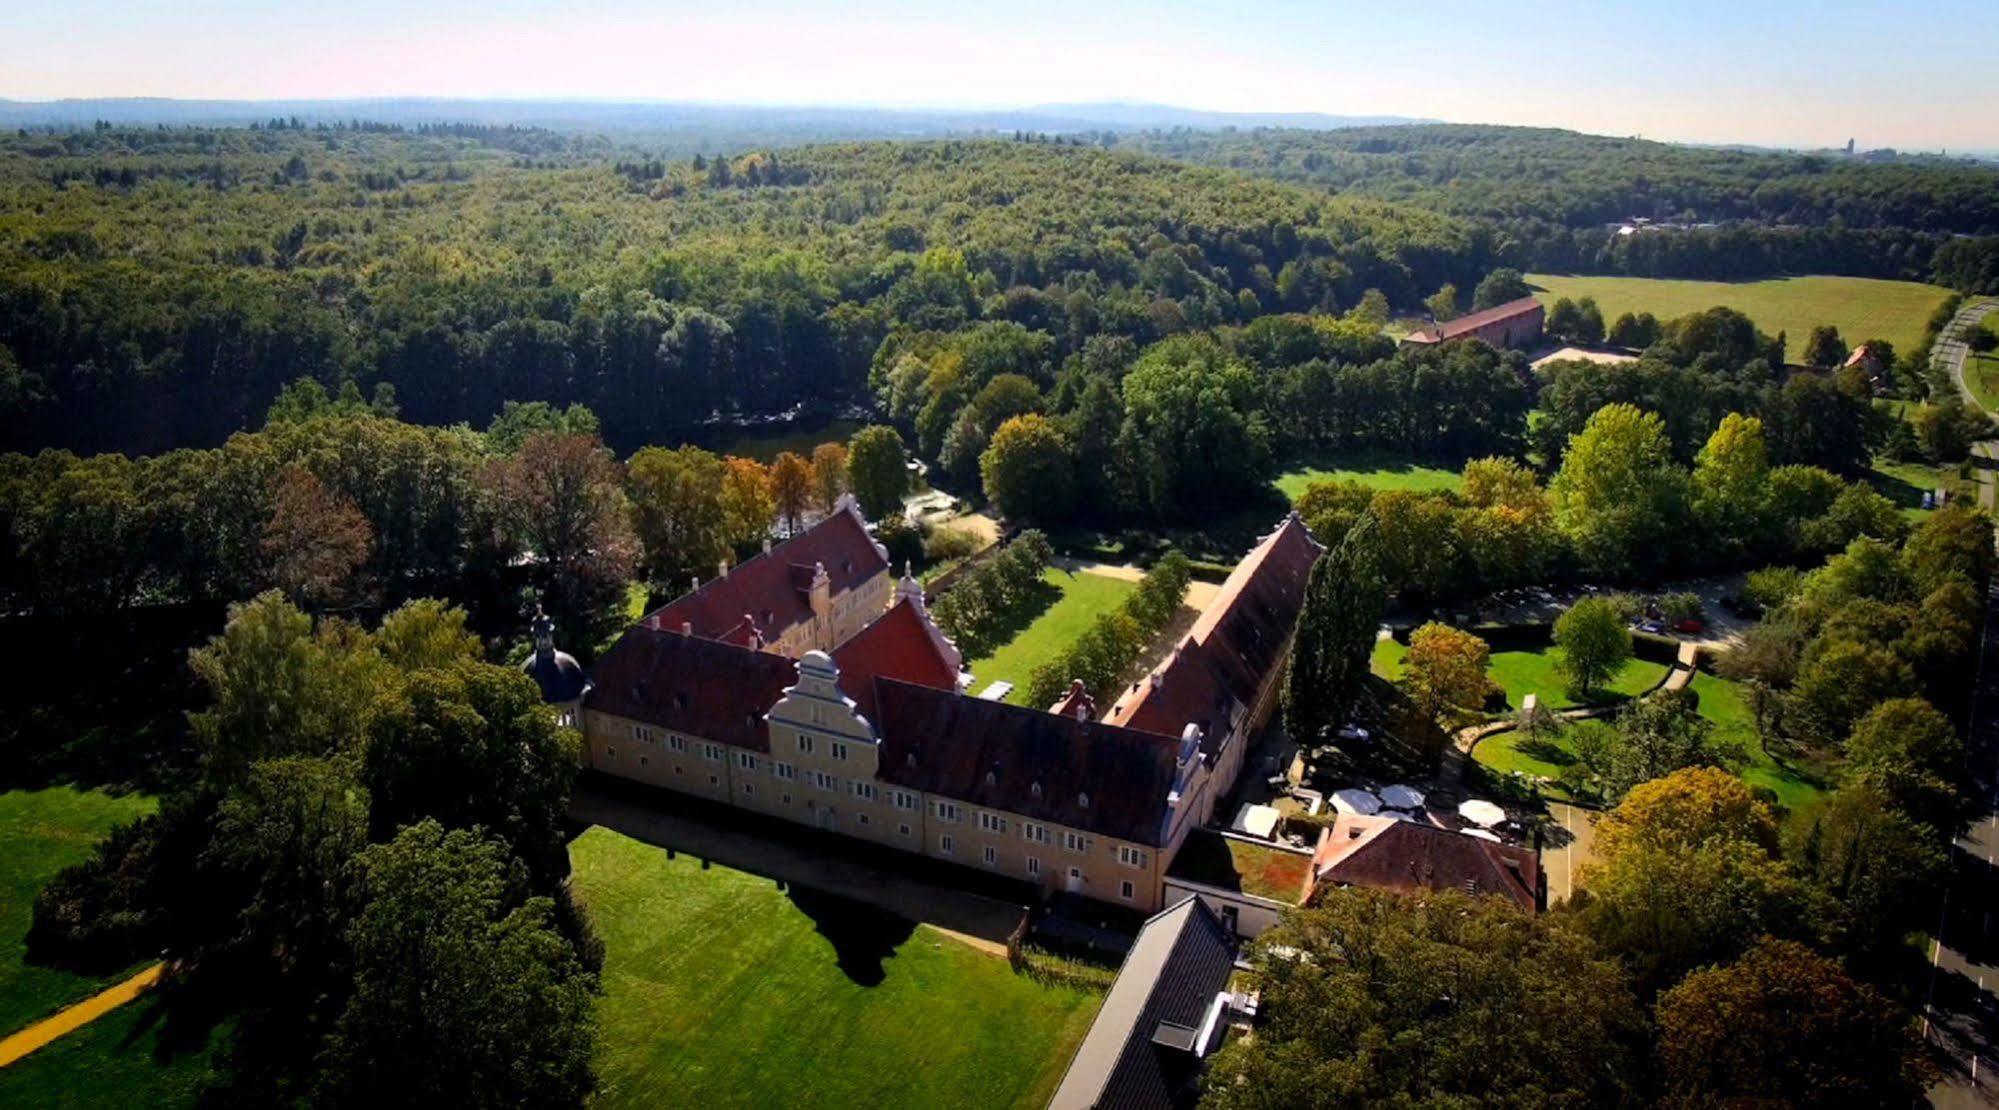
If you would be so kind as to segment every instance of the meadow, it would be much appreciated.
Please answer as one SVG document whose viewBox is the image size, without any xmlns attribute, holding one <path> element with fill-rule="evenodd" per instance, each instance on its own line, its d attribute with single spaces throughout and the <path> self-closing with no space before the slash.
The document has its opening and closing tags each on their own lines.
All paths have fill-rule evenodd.
<svg viewBox="0 0 1999 1110">
<path fill-rule="evenodd" d="M 1044 571 L 1043 581 L 1050 592 L 1045 606 L 1026 627 L 985 657 L 971 661 L 967 667 L 974 676 L 973 694 L 998 681 L 1013 682 L 1015 689 L 1005 700 L 1018 703 L 1036 666 L 1065 652 L 1092 624 L 1100 614 L 1117 608 L 1136 587 L 1137 582 L 1088 572 L 1076 573 L 1054 568 Z"/>
<path fill-rule="evenodd" d="M 1274 480 L 1273 484 L 1286 500 L 1294 502 L 1313 483 L 1325 481 L 1354 481 L 1376 490 L 1408 490 L 1422 492 L 1459 489 L 1462 484 L 1462 475 L 1456 471 L 1430 465 L 1407 458 L 1378 453 L 1359 453 L 1353 455 L 1321 460 L 1289 469 Z"/>
<path fill-rule="evenodd" d="M 1487 673 L 1490 680 L 1504 693 L 1509 712 L 1518 709 L 1528 694 L 1534 694 L 1543 709 L 1572 708 L 1580 703 L 1569 694 L 1556 666 L 1558 649 L 1551 645 L 1534 651 L 1511 650 L 1491 652 Z M 1668 668 L 1661 664 L 1632 658 L 1591 704 L 1621 701 L 1649 691 L 1663 680 Z M 1393 639 L 1378 640 L 1371 659 L 1371 670 L 1380 677 L 1393 681 L 1402 678 L 1402 662 L 1408 647 Z"/>
<path fill-rule="evenodd" d="M 1925 325 L 1932 311 L 1951 294 L 1948 289 L 1920 283 L 1864 278 L 1811 276 L 1743 282 L 1721 282 L 1619 277 L 1530 274 L 1528 280 L 1545 304 L 1561 297 L 1594 296 L 1608 324 L 1625 312 L 1650 312 L 1664 320 L 1724 304 L 1748 315 L 1760 329 L 1772 335 L 1783 332 L 1789 340 L 1788 358 L 1797 360 L 1812 328 L 1821 324 L 1834 324 L 1850 346 L 1874 337 L 1890 341 L 1900 353 L 1919 347 Z"/>
<path fill-rule="evenodd" d="M 1013 971 L 1006 959 L 982 953 L 937 931 L 844 900 L 678 855 L 593 827 L 572 843 L 573 882 L 605 945 L 596 1106 L 656 1106 L 669 1090 L 676 1106 L 1038 1107 L 1045 1103 L 1094 1016 L 1101 996 L 1085 989 L 1046 985 Z"/>
</svg>

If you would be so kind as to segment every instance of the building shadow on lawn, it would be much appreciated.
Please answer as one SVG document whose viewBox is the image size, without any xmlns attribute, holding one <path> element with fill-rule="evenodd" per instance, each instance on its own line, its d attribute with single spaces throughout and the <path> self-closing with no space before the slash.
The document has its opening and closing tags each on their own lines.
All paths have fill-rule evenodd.
<svg viewBox="0 0 1999 1110">
<path fill-rule="evenodd" d="M 795 884 L 787 887 L 787 896 L 798 909 L 813 920 L 816 930 L 834 946 L 837 964 L 853 983 L 864 987 L 875 987 L 886 979 L 884 964 L 914 933 L 914 923 L 888 912 L 856 901 Z"/>
</svg>

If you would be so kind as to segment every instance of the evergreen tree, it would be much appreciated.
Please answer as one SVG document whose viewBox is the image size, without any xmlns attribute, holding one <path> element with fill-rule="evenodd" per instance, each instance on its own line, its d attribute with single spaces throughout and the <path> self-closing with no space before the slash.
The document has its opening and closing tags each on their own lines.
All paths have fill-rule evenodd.
<svg viewBox="0 0 1999 1110">
<path fill-rule="evenodd" d="M 1336 730 L 1348 715 L 1368 676 L 1370 659 L 1387 595 L 1374 519 L 1364 515 L 1331 550 L 1322 555 L 1311 571 L 1282 693 L 1288 725 L 1293 735 L 1305 741 L 1323 740 Z"/>
</svg>

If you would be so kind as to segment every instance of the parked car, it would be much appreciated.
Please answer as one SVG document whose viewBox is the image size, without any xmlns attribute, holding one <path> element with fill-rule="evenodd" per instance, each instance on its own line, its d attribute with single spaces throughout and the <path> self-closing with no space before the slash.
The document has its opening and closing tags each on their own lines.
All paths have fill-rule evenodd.
<svg viewBox="0 0 1999 1110">
<path fill-rule="evenodd" d="M 1704 622 L 1697 618 L 1687 617 L 1676 623 L 1673 627 L 1676 632 L 1687 634 L 1698 634 L 1704 631 Z"/>
<path fill-rule="evenodd" d="M 1665 624 L 1660 620 L 1648 618 L 1639 622 L 1638 631 L 1654 634 L 1663 634 L 1667 630 Z"/>
</svg>

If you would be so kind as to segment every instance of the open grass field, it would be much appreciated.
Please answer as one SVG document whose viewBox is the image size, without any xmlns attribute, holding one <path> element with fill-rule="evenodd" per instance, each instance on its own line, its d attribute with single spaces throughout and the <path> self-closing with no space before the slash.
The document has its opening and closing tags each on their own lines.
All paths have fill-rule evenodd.
<svg viewBox="0 0 1999 1110">
<path fill-rule="evenodd" d="M 36 790 L 18 790 L 0 793 L 0 1035 L 13 1032 L 69 1004 L 83 999 L 120 977 L 101 979 L 25 963 L 25 938 L 32 919 L 34 900 L 42 885 L 66 867 L 86 860 L 96 844 L 118 824 L 154 811 L 157 802 L 145 795 L 114 796 L 101 791 L 60 786 Z"/>
<path fill-rule="evenodd" d="M 598 1106 L 699 1106 L 1038 1107 L 1045 1103 L 1092 1019 L 1101 996 L 1076 988 L 1047 986 L 1012 971 L 1007 962 L 873 909 L 796 888 L 781 892 L 773 881 L 679 856 L 595 827 L 571 843 L 575 888 L 587 906 L 606 950 L 600 1018 Z"/>
<path fill-rule="evenodd" d="M 1286 500 L 1294 502 L 1313 482 L 1353 480 L 1375 489 L 1391 489 L 1425 491 L 1458 489 L 1463 482 L 1459 472 L 1427 465 L 1407 459 L 1380 454 L 1367 454 L 1342 458 L 1319 460 L 1313 465 L 1293 468 L 1280 475 L 1273 483 Z"/>
<path fill-rule="evenodd" d="M 1487 674 L 1504 692 L 1509 710 L 1517 710 L 1528 693 L 1537 694 L 1542 708 L 1555 709 L 1574 707 L 1579 703 L 1568 694 L 1555 666 L 1557 649 L 1551 647 L 1536 651 L 1501 651 L 1492 653 Z M 1599 702 L 1615 702 L 1643 693 L 1662 681 L 1668 669 L 1665 665 L 1631 659 L 1611 683 Z M 1402 676 L 1402 661 L 1407 652 L 1406 646 L 1392 638 L 1377 641 L 1371 660 L 1371 668 L 1378 676 L 1394 681 Z"/>
<path fill-rule="evenodd" d="M 1915 519 L 1926 516 L 1931 510 L 1922 509 L 1922 495 L 1927 491 L 1944 490 L 1948 498 L 1976 497 L 1976 483 L 1961 476 L 1957 466 L 1932 466 L 1925 463 L 1896 462 L 1885 457 L 1877 457 L 1866 480 L 1879 492 L 1897 504 L 1906 516 Z"/>
<path fill-rule="evenodd" d="M 1974 354 L 1968 355 L 1965 367 L 1965 382 L 1977 399 L 1988 411 L 1999 412 L 1999 353 Z"/>
<path fill-rule="evenodd" d="M 1872 338 L 1888 339 L 1901 352 L 1918 347 L 1929 314 L 1950 295 L 1948 290 L 1927 284 L 1863 278 L 1812 276 L 1734 283 L 1660 279 L 1533 274 L 1527 277 L 1545 304 L 1561 297 L 1594 296 L 1608 323 L 1624 312 L 1648 311 L 1665 320 L 1723 304 L 1747 314 L 1767 334 L 1787 333 L 1790 359 L 1797 359 L 1812 327 L 1832 323 L 1850 345 Z"/>
<path fill-rule="evenodd" d="M 204 1043 L 165 1048 L 161 1034 L 160 1013 L 155 1002 L 142 998 L 0 1070 L 0 1106 L 62 1110 L 164 1110 L 195 1105 L 198 1090 L 211 1077 L 210 1055 L 225 1034 L 219 1029 L 209 1032 Z"/>
<path fill-rule="evenodd" d="M 1051 567 L 1043 576 L 1051 591 L 1046 607 L 1025 628 L 985 657 L 972 661 L 968 667 L 974 675 L 973 693 L 978 693 L 995 681 L 1011 681 L 1016 689 L 1006 700 L 1017 703 L 1035 667 L 1067 648 L 1093 623 L 1098 615 L 1119 606 L 1136 587 L 1136 582 L 1090 573 L 1072 573 Z"/>
</svg>

